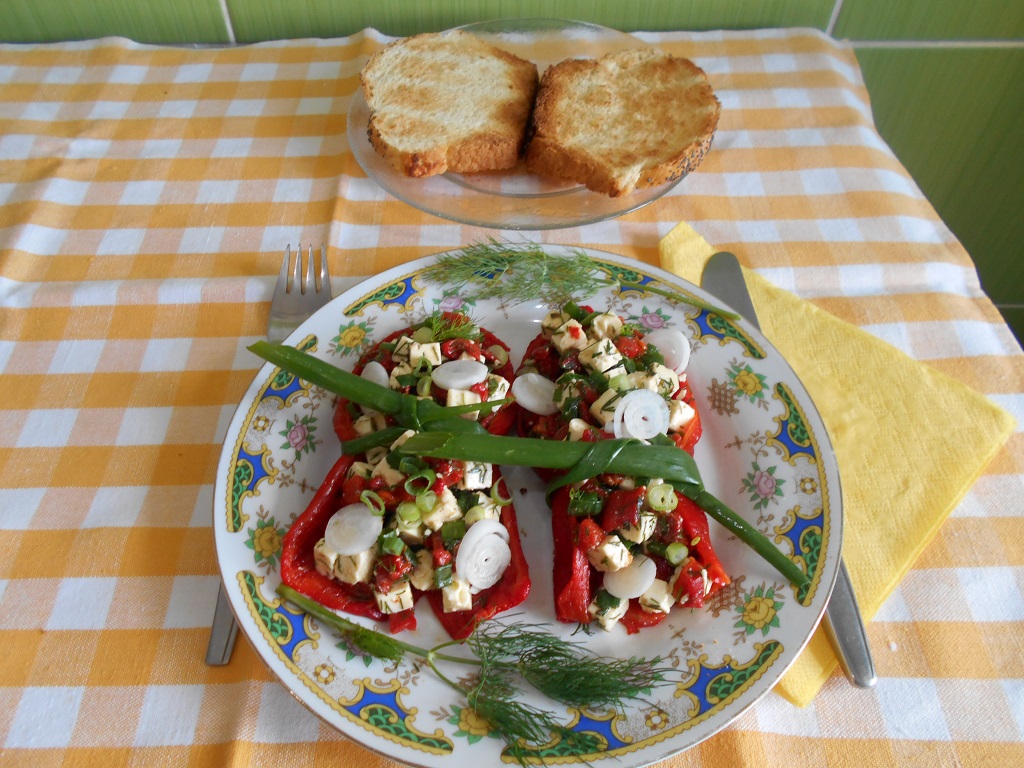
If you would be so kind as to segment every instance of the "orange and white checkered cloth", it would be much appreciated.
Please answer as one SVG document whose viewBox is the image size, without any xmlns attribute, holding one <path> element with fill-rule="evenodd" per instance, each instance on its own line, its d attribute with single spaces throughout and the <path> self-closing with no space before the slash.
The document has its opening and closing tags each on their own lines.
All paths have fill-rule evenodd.
<svg viewBox="0 0 1024 768">
<path fill-rule="evenodd" d="M 264 335 L 271 294 L 285 244 L 327 242 L 336 293 L 361 278 L 407 260 L 495 234 L 423 214 L 386 195 L 361 172 L 345 141 L 345 117 L 363 62 L 386 39 L 371 30 L 346 39 L 290 41 L 220 49 L 157 48 L 119 40 L 0 47 L 0 528 L 4 545 L 0 553 L 0 765 L 393 765 L 343 738 L 294 701 L 243 640 L 226 668 L 202 663 L 219 578 L 210 527 L 215 467 L 228 420 L 259 364 L 244 347 Z M 640 34 L 645 41 L 694 59 L 707 71 L 724 107 L 714 147 L 700 168 L 659 201 L 617 220 L 534 235 L 535 240 L 596 247 L 659 264 L 658 243 L 683 220 L 716 248 L 735 252 L 762 277 L 976 390 L 1024 422 L 1024 354 L 980 287 L 973 263 L 877 133 L 852 50 L 812 30 Z M 773 692 L 721 733 L 661 765 L 1024 765 L 1024 517 L 1024 444 L 1019 425 L 873 619 L 868 629 L 881 679 L 872 691 L 854 690 L 837 672 L 804 709 Z"/>
</svg>

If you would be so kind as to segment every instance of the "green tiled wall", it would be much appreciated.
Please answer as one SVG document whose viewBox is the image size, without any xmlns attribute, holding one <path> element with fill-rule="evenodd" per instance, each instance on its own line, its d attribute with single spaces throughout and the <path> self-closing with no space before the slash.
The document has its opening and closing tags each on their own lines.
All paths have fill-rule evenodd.
<svg viewBox="0 0 1024 768">
<path fill-rule="evenodd" d="M 0 42 L 44 42 L 116 36 L 126 37 L 137 41 L 162 44 L 185 43 L 227 43 L 231 40 L 219 0 L 0 0 Z"/>
<path fill-rule="evenodd" d="M 831 0 L 762 0 L 753 3 L 742 0 L 644 0 L 482 0 L 378 0 L 374 2 L 347 2 L 336 0 L 227 0 L 238 41 L 315 36 L 346 35 L 370 25 L 390 35 L 406 35 L 424 31 L 435 31 L 475 21 L 513 17 L 564 18 L 598 23 L 626 31 L 639 30 L 694 29 L 810 26 L 825 29 L 834 5 Z"/>
<path fill-rule="evenodd" d="M 118 35 L 149 43 L 237 43 L 279 38 L 345 36 L 370 25 L 392 36 L 434 30 L 485 19 L 540 16 L 592 21 L 624 30 L 691 30 L 768 27 L 814 27 L 852 42 L 863 70 L 879 130 L 943 218 L 975 259 L 983 285 L 1022 340 L 1024 336 L 1024 152 L 1024 0 L 587 0 L 223 0 L 140 0 L 0 0 L 0 41 L 21 42 L 67 40 Z"/>
</svg>

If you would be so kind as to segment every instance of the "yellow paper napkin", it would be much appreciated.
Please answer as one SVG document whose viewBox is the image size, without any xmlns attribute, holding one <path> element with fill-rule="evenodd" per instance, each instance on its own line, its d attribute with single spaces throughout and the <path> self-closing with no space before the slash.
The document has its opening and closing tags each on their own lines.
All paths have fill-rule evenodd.
<svg viewBox="0 0 1024 768">
<path fill-rule="evenodd" d="M 840 469 L 844 515 L 843 555 L 865 622 L 872 618 L 950 513 L 1012 433 L 1016 422 L 1006 411 L 959 382 L 911 358 L 890 345 L 783 290 L 753 272 L 743 270 L 764 335 L 786 359 L 809 392 L 830 436 Z M 791 702 L 801 707 L 809 704 L 839 663 L 821 627 L 776 689 Z M 658 244 L 663 268 L 699 286 L 703 267 L 715 250 L 686 223 L 681 223 Z"/>
</svg>

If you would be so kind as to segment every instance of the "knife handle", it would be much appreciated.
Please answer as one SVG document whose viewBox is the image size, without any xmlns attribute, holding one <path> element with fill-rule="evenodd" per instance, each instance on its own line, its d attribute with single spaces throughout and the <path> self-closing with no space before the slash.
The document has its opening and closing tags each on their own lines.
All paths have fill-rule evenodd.
<svg viewBox="0 0 1024 768">
<path fill-rule="evenodd" d="M 864 626 L 845 564 L 841 561 L 835 584 L 828 603 L 825 615 L 824 626 L 846 675 L 851 682 L 858 687 L 869 688 L 875 685 L 877 678 Z M 837 631 L 837 627 L 845 628 L 844 632 Z"/>
</svg>

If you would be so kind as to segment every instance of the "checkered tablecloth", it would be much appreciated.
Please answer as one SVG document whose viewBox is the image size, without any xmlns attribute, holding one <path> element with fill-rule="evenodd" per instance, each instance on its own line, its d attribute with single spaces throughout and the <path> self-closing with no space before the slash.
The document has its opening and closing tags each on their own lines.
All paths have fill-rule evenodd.
<svg viewBox="0 0 1024 768">
<path fill-rule="evenodd" d="M 385 39 L 370 30 L 347 39 L 292 41 L 222 49 L 155 48 L 115 39 L 52 45 L 0 46 L 0 563 L 0 765 L 392 765 L 345 739 L 291 698 L 243 639 L 228 667 L 210 669 L 203 661 L 219 576 L 210 526 L 214 475 L 227 423 L 258 365 L 244 347 L 264 335 L 271 294 L 285 244 L 326 242 L 337 293 L 358 279 L 416 257 L 502 233 L 442 221 L 389 197 L 359 169 L 345 140 L 345 117 L 363 62 Z M 1024 424 L 1024 355 L 980 287 L 973 263 L 875 130 L 868 97 L 851 50 L 810 29 L 741 32 L 642 34 L 644 40 L 696 60 L 708 73 L 724 107 L 714 148 L 700 168 L 659 201 L 617 220 L 530 235 L 535 240 L 597 247 L 658 264 L 658 242 L 680 221 L 689 222 L 711 245 L 736 252 L 762 276 L 989 396 Z M 807 708 L 797 709 L 773 692 L 717 735 L 663 765 L 1024 765 L 1024 441 L 1018 428 L 868 628 L 881 681 L 872 691 L 856 690 L 837 673 Z"/>
</svg>

